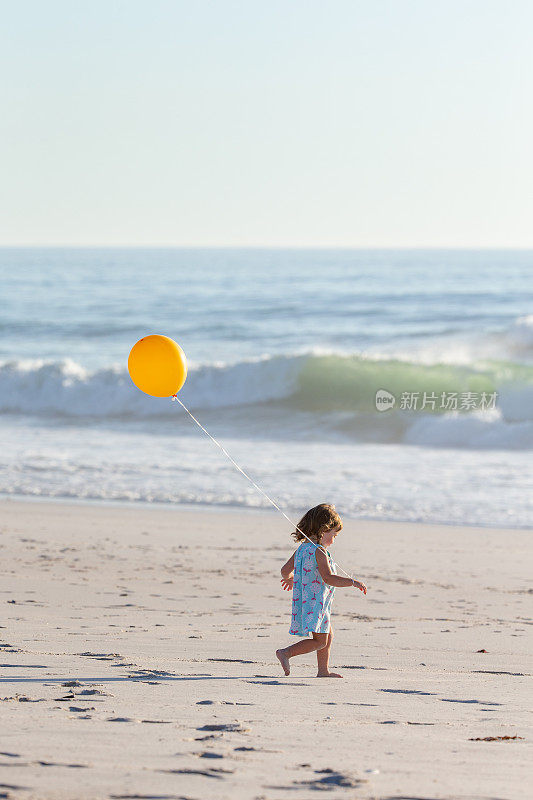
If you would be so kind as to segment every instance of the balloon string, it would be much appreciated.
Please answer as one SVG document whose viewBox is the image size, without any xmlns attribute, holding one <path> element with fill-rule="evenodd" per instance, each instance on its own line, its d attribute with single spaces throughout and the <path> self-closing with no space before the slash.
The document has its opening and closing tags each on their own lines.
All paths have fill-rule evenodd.
<svg viewBox="0 0 533 800">
<path fill-rule="evenodd" d="M 253 480 L 232 457 L 227 451 L 205 428 L 195 417 L 178 397 L 177 394 L 172 396 L 172 401 L 177 401 L 189 416 L 196 424 L 222 452 L 242 475 L 251 483 L 258 492 L 262 495 L 283 515 L 285 519 L 311 543 L 316 548 L 326 552 L 324 548 L 311 540 L 298 526 L 261 487 L 256 484 Z M 345 575 L 353 581 L 353 577 L 339 565 L 333 562 Z"/>
</svg>

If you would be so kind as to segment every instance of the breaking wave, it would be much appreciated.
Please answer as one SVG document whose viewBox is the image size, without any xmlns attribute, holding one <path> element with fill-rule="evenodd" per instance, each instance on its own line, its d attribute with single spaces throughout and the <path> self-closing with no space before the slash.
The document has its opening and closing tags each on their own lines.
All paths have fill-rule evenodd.
<svg viewBox="0 0 533 800">
<path fill-rule="evenodd" d="M 317 427 L 355 440 L 398 442 L 433 446 L 533 448 L 533 367 L 509 361 L 483 360 L 474 365 L 428 364 L 391 358 L 312 352 L 304 354 L 265 357 L 231 364 L 193 365 L 180 397 L 191 410 L 215 412 L 256 405 L 258 425 L 268 409 L 275 409 L 290 420 L 294 414 L 303 415 L 311 433 L 317 436 Z M 76 420 L 87 423 L 96 419 L 113 421 L 175 417 L 175 406 L 166 398 L 152 398 L 142 394 L 133 386 L 126 370 L 115 366 L 89 371 L 72 360 L 57 361 L 13 361 L 0 364 L 0 413 Z M 442 398 L 451 394 L 473 393 L 474 407 L 450 412 L 440 408 Z M 437 398 L 434 409 L 429 406 L 407 410 L 400 408 L 402 393 L 417 394 L 421 404 L 424 393 Z M 397 399 L 394 409 L 384 412 L 376 410 L 375 393 L 383 388 Z M 479 406 L 483 392 L 489 408 Z"/>
</svg>

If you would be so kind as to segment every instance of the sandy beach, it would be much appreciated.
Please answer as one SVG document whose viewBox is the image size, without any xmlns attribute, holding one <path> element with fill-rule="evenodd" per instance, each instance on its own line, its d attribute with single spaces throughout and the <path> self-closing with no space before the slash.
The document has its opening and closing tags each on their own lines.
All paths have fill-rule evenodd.
<svg viewBox="0 0 533 800">
<path fill-rule="evenodd" d="M 310 798 L 320 789 L 338 798 L 524 798 L 531 779 L 531 656 L 531 531 L 348 520 L 332 551 L 335 559 L 367 584 L 369 594 L 338 589 L 334 601 L 332 664 L 345 679 L 317 679 L 315 654 L 293 660 L 291 676 L 284 677 L 273 652 L 296 639 L 288 635 L 290 596 L 279 588 L 279 568 L 294 549 L 286 522 L 276 513 L 230 512 L 5 500 L 0 503 L 2 561 L 0 797 L 12 798 Z"/>
</svg>

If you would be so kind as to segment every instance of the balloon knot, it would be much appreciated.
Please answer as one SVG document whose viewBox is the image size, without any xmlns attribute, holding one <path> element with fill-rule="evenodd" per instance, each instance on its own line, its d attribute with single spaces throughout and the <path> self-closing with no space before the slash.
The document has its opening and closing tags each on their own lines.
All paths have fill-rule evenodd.
<svg viewBox="0 0 533 800">
<path fill-rule="evenodd" d="M 177 394 L 173 394 L 171 398 L 173 402 L 177 400 Z"/>
</svg>

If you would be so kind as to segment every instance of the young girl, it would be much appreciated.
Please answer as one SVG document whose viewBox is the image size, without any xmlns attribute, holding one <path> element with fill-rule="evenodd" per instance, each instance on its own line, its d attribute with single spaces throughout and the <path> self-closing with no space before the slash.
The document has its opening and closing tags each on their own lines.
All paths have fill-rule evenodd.
<svg viewBox="0 0 533 800">
<path fill-rule="evenodd" d="M 343 677 L 337 673 L 329 671 L 329 657 L 333 632 L 330 621 L 331 608 L 335 587 L 355 587 L 366 593 L 366 586 L 357 581 L 337 575 L 334 563 L 327 549 L 332 543 L 342 528 L 342 522 L 333 505 L 321 504 L 308 511 L 300 521 L 298 527 L 309 539 L 305 538 L 299 530 L 292 533 L 294 540 L 303 542 L 281 569 L 281 581 L 284 591 L 293 588 L 292 621 L 289 633 L 300 636 L 312 635 L 312 639 L 306 638 L 290 646 L 277 650 L 276 654 L 286 675 L 290 674 L 289 658 L 317 650 L 318 677 Z"/>
</svg>

